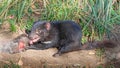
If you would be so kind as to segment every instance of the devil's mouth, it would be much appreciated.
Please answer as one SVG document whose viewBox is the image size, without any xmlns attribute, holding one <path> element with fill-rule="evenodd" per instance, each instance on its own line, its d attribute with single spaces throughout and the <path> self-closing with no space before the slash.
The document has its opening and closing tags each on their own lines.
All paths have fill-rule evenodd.
<svg viewBox="0 0 120 68">
<path fill-rule="evenodd" d="M 31 44 L 33 44 L 33 43 L 38 41 L 40 38 L 36 38 L 32 39 L 28 42 Z"/>
</svg>

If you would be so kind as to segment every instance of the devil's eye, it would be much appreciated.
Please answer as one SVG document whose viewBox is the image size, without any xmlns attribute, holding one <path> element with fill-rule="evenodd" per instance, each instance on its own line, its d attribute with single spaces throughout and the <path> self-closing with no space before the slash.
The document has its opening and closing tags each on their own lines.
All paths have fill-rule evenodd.
<svg viewBox="0 0 120 68">
<path fill-rule="evenodd" d="M 40 33 L 43 31 L 39 30 L 39 34 Z"/>
</svg>

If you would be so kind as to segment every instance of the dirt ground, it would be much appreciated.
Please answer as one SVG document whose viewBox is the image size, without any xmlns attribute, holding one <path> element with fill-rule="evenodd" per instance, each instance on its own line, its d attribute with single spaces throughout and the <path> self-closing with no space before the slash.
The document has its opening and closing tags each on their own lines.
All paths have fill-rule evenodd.
<svg viewBox="0 0 120 68">
<path fill-rule="evenodd" d="M 99 65 L 101 65 L 105 66 L 111 64 L 112 64 L 117 67 L 114 68 L 120 68 L 120 66 L 117 65 L 120 65 L 120 53 L 119 40 L 118 42 L 118 46 L 115 48 L 110 49 L 106 49 L 105 53 L 102 57 L 98 57 L 95 53 L 97 52 L 94 50 L 84 50 L 76 51 L 64 54 L 64 55 L 57 57 L 53 57 L 52 55 L 57 52 L 57 49 L 53 48 L 48 49 L 44 50 L 28 50 L 24 52 L 15 54 L 12 54 L 0 53 L 0 62 L 1 66 L 5 64 L 9 64 L 11 60 L 13 63 L 14 61 L 14 63 L 19 65 L 23 68 L 50 68 L 50 66 L 52 66 L 51 68 L 56 68 L 54 67 L 61 68 L 70 68 L 65 66 L 69 65 L 73 68 L 77 68 L 77 66 L 82 66 L 80 67 L 86 66 L 86 68 L 94 68 Z M 8 41 L 14 38 L 18 35 L 22 34 L 22 32 L 18 31 L 20 33 L 12 33 L 8 31 L 10 30 L 2 29 L 0 31 L 0 45 L 1 45 L 7 41 Z M 117 37 L 120 41 L 120 33 L 119 34 L 117 33 L 118 35 Z M 119 30 L 115 32 L 120 32 L 120 28 L 120 27 L 117 29 L 115 30 Z M 62 66 L 62 67 L 59 66 L 63 65 Z M 45 66 L 46 66 L 46 67 L 42 67 Z"/>
</svg>

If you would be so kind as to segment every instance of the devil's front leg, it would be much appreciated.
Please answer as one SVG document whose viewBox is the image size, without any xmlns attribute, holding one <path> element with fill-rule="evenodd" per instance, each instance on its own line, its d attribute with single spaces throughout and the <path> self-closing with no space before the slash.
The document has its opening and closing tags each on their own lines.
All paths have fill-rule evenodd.
<svg viewBox="0 0 120 68">
<path fill-rule="evenodd" d="M 53 55 L 54 57 L 59 56 L 65 53 L 71 52 L 72 51 L 76 51 L 81 49 L 81 44 L 80 43 L 76 41 L 71 41 L 73 42 L 65 42 L 62 46 L 62 47 L 58 49 L 58 52 Z"/>
<path fill-rule="evenodd" d="M 28 48 L 27 46 L 27 49 L 31 49 L 42 50 L 50 48 L 55 47 L 57 46 L 56 42 L 52 41 L 45 41 L 47 42 L 36 43 L 32 45 L 31 44 Z"/>
</svg>

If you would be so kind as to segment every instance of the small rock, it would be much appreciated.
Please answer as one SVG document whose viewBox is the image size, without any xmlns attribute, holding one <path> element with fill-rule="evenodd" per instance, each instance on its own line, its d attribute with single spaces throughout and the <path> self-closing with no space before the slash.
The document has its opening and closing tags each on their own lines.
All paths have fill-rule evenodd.
<svg viewBox="0 0 120 68">
<path fill-rule="evenodd" d="M 92 51 L 89 52 L 90 55 L 94 55 L 96 53 Z"/>
<path fill-rule="evenodd" d="M 22 66 L 23 65 L 23 61 L 21 59 L 18 61 L 18 65 Z"/>
</svg>

